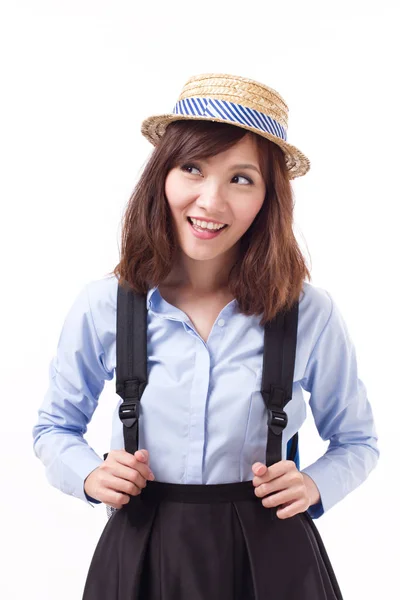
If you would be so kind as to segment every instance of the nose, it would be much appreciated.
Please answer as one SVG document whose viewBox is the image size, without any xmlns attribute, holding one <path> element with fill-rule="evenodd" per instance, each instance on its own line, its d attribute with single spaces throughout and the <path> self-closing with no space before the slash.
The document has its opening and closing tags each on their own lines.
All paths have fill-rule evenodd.
<svg viewBox="0 0 400 600">
<path fill-rule="evenodd" d="M 215 217 L 222 215 L 226 211 L 226 207 L 227 203 L 224 195 L 217 185 L 211 185 L 207 186 L 204 186 L 196 201 L 197 206 L 204 209 L 209 215 L 213 215 Z"/>
</svg>

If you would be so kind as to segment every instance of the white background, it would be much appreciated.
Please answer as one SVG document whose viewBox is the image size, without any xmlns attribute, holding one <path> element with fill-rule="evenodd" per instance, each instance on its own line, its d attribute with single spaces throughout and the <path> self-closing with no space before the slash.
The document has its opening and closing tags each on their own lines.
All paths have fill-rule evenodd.
<svg viewBox="0 0 400 600">
<path fill-rule="evenodd" d="M 326 288 L 338 304 L 356 346 L 360 378 L 365 382 L 376 420 L 381 456 L 378 466 L 360 487 L 316 521 L 346 600 L 396 597 L 399 556 L 398 436 L 399 404 L 397 377 L 399 369 L 398 280 L 399 271 L 398 218 L 399 57 L 397 1 L 231 2 L 148 2 L 91 0 L 1 1 L 0 30 L 1 280 L 1 533 L 2 569 L 0 595 L 5 600 L 71 600 L 80 599 L 89 563 L 106 520 L 105 505 L 90 506 L 48 485 L 42 463 L 33 455 L 31 430 L 47 387 L 48 369 L 67 310 L 84 284 L 112 270 L 118 262 L 120 225 L 123 210 L 152 147 L 140 134 L 140 122 L 149 115 L 170 112 L 186 79 L 194 74 L 213 72 L 238 74 L 256 79 L 278 90 L 290 106 L 288 139 L 311 159 L 311 172 L 293 182 L 296 199 L 296 233 L 307 258 L 311 255 L 312 284 Z M 86 438 L 100 456 L 107 451 L 111 430 L 111 415 L 117 401 L 113 382 L 107 382 Z M 326 450 L 310 416 L 300 431 L 301 469 Z"/>
</svg>

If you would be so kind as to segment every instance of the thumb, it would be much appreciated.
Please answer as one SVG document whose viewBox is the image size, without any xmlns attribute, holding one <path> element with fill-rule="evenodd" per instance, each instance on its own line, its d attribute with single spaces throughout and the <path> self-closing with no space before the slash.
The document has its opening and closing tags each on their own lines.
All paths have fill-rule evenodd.
<svg viewBox="0 0 400 600">
<path fill-rule="evenodd" d="M 149 453 L 146 449 L 142 449 L 135 452 L 135 457 L 141 462 L 145 462 L 147 463 L 149 459 Z"/>
<path fill-rule="evenodd" d="M 252 470 L 255 475 L 260 476 L 264 476 L 267 471 L 267 467 L 266 465 L 259 462 L 252 464 Z"/>
</svg>

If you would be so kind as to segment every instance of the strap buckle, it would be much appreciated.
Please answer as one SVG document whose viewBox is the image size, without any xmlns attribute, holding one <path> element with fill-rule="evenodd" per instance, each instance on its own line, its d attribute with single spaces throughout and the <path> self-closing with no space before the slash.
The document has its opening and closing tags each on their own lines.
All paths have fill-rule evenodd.
<svg viewBox="0 0 400 600">
<path fill-rule="evenodd" d="M 138 400 L 129 399 L 121 403 L 119 407 L 119 417 L 123 424 L 125 426 L 129 428 L 133 426 L 138 420 L 139 416 L 139 407 L 140 401 Z"/>
<path fill-rule="evenodd" d="M 288 421 L 287 413 L 283 410 L 278 408 L 268 409 L 268 426 L 272 431 L 275 435 L 279 435 L 286 428 Z"/>
<path fill-rule="evenodd" d="M 271 389 L 270 392 L 261 391 L 263 398 L 267 408 L 268 424 L 268 428 L 276 435 L 280 435 L 287 425 L 288 421 L 287 413 L 280 407 L 285 403 L 286 393 L 284 389 L 278 386 L 271 385 Z"/>
</svg>

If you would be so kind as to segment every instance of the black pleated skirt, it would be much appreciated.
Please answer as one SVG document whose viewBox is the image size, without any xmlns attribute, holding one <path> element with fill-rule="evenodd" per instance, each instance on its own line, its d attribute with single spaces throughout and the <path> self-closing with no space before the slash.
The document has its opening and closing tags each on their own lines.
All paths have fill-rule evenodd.
<svg viewBox="0 0 400 600">
<path fill-rule="evenodd" d="M 213 485 L 181 485 L 147 481 L 146 487 L 139 496 L 135 496 L 108 520 L 97 544 L 88 572 L 82 600 L 343 600 L 335 575 L 318 531 L 311 517 L 305 512 L 286 519 L 280 519 L 255 496 L 252 481 L 240 483 Z"/>
</svg>

